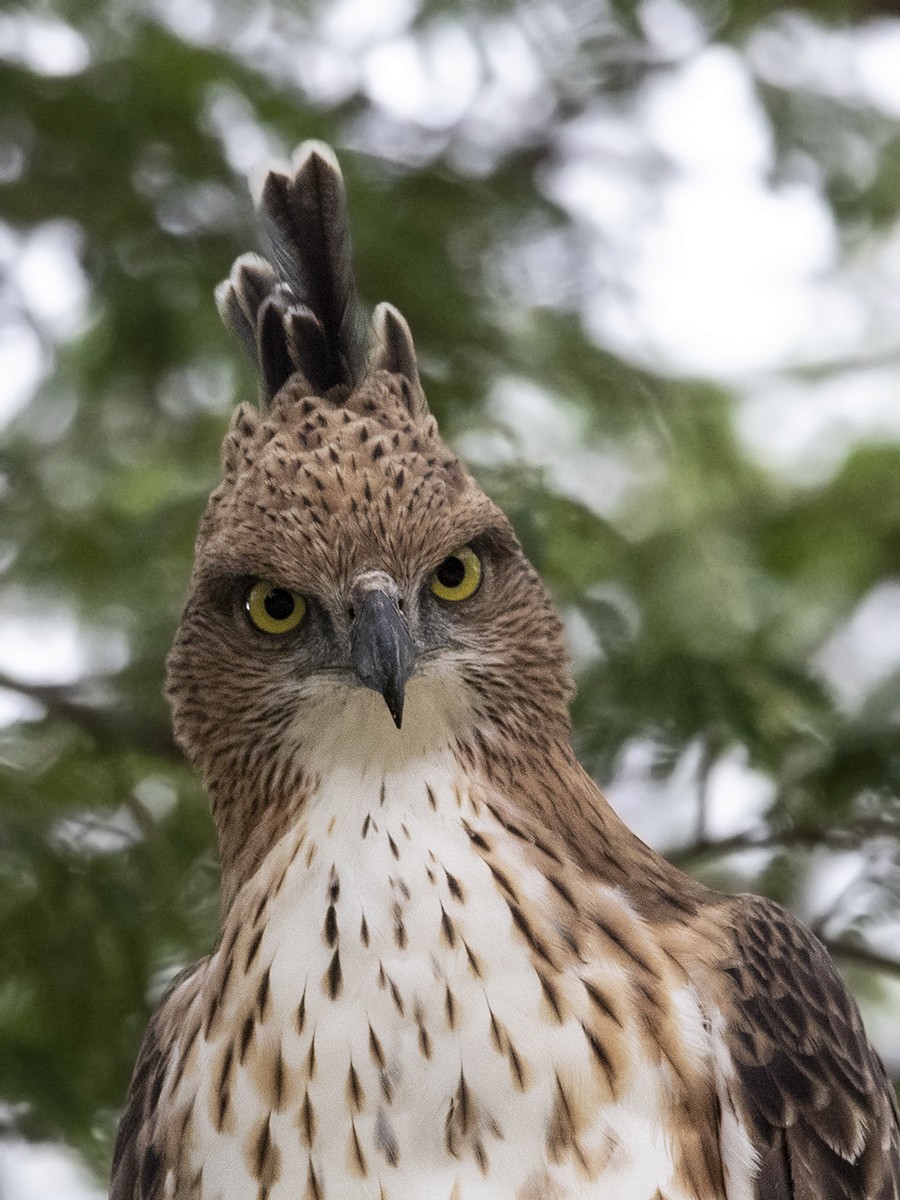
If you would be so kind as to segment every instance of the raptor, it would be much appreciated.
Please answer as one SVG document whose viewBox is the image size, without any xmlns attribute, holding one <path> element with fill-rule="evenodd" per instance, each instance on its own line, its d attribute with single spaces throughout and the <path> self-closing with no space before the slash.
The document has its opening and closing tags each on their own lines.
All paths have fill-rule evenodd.
<svg viewBox="0 0 900 1200">
<path fill-rule="evenodd" d="M 852 1000 L 820 943 L 783 909 L 759 897 L 714 894 L 667 863 L 624 827 L 573 754 L 568 709 L 572 687 L 559 619 L 507 520 L 443 442 L 425 401 L 409 326 L 387 303 L 366 319 L 355 294 L 343 181 L 332 151 L 307 142 L 289 170 L 269 172 L 260 200 L 272 261 L 245 254 L 216 294 L 220 311 L 258 367 L 261 402 L 238 408 L 223 448 L 223 475 L 201 522 L 189 595 L 168 664 L 168 691 L 177 739 L 201 774 L 212 802 L 222 871 L 221 937 L 214 951 L 178 979 L 146 1029 L 114 1153 L 112 1200 L 896 1200 L 900 1195 L 900 1132 L 895 1098 Z"/>
</svg>

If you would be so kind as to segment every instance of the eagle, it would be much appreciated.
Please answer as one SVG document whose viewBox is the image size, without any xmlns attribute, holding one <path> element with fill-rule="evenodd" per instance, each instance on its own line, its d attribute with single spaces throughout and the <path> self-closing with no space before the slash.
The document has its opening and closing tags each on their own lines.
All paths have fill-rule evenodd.
<svg viewBox="0 0 900 1200">
<path fill-rule="evenodd" d="M 111 1200 L 899 1200 L 900 1124 L 895 1096 L 854 1003 L 821 943 L 784 909 L 758 896 L 717 894 L 673 867 L 625 827 L 574 755 L 568 709 L 572 686 L 561 622 L 508 521 L 443 441 L 427 406 L 408 323 L 389 303 L 365 316 L 353 282 L 345 189 L 336 157 L 327 145 L 305 142 L 288 168 L 269 171 L 258 204 L 272 254 L 242 256 L 215 295 L 221 313 L 258 368 L 260 402 L 238 407 L 223 446 L 223 476 L 201 519 L 190 590 L 166 669 L 175 736 L 205 781 L 215 822 L 222 877 L 221 935 L 214 951 L 176 980 L 145 1030 L 114 1152 Z"/>
</svg>

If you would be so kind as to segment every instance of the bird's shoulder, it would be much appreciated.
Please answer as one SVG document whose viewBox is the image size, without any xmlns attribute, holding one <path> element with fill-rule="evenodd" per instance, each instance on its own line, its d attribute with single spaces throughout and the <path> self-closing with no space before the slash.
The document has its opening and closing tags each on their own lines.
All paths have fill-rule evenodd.
<svg viewBox="0 0 900 1200">
<path fill-rule="evenodd" d="M 153 1200 L 161 1194 L 164 1172 L 159 1133 L 160 1098 L 173 1053 L 180 1039 L 183 1050 L 186 1045 L 185 1019 L 206 974 L 210 959 L 203 958 L 178 974 L 147 1025 L 141 1044 L 129 1087 L 125 1109 L 119 1125 L 112 1161 L 110 1200 Z M 194 1038 L 201 1032 L 198 1025 Z"/>
<path fill-rule="evenodd" d="M 719 963 L 723 1032 L 733 1071 L 735 1098 L 760 1159 L 754 1194 L 766 1200 L 895 1200 L 900 1194 L 900 1128 L 896 1099 L 879 1057 L 866 1036 L 859 1010 L 823 944 L 789 912 L 770 900 L 749 894 L 721 900 L 725 950 Z"/>
</svg>

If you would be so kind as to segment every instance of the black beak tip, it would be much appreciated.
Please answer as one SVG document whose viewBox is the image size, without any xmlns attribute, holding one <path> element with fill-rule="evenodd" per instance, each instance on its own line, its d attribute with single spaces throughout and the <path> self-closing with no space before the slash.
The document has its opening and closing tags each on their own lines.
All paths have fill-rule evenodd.
<svg viewBox="0 0 900 1200">
<path fill-rule="evenodd" d="M 360 600 L 352 634 L 350 651 L 351 665 L 360 683 L 380 694 L 384 700 L 397 729 L 401 729 L 404 704 L 405 686 L 414 669 L 415 653 L 405 622 L 392 598 L 378 590 L 371 590 Z"/>
<path fill-rule="evenodd" d="M 401 729 L 405 695 L 405 682 L 390 680 L 380 692 L 397 729 Z"/>
</svg>

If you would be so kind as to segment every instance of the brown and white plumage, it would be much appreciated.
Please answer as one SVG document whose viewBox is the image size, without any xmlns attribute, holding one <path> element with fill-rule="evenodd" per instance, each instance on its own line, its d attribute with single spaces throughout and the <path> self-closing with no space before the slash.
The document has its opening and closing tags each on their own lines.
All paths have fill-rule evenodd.
<svg viewBox="0 0 900 1200">
<path fill-rule="evenodd" d="M 674 869 L 624 828 L 572 754 L 567 706 L 571 688 L 558 618 L 506 520 L 442 442 L 421 390 L 410 333 L 399 312 L 382 304 L 366 329 L 353 285 L 343 186 L 333 154 L 316 143 L 304 147 L 291 175 L 270 174 L 261 198 L 275 263 L 245 255 L 216 296 L 224 318 L 259 365 L 262 409 L 240 408 L 224 446 L 224 476 L 201 523 L 190 596 L 168 665 L 175 731 L 210 792 L 223 870 L 222 936 L 216 950 L 179 979 L 146 1030 L 117 1144 L 111 1193 L 114 1200 L 282 1200 L 576 1200 L 899 1200 L 900 1138 L 895 1100 L 852 1001 L 821 945 L 786 912 L 757 897 L 716 895 Z M 261 579 L 279 595 L 302 597 L 303 620 L 285 633 L 264 633 L 247 619 L 247 596 Z M 481 585 L 460 601 L 432 589 L 436 573 L 454 585 L 466 546 L 481 565 Z"/>
</svg>

